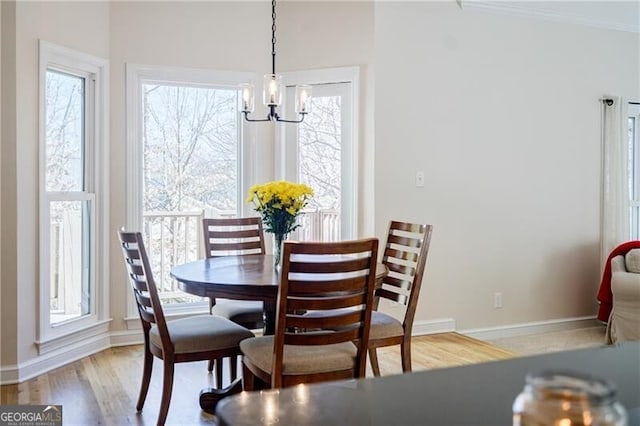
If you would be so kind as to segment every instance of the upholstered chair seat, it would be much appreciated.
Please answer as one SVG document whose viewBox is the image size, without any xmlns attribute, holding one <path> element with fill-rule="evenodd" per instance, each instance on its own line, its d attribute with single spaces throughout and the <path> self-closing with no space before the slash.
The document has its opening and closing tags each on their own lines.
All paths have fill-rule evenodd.
<svg viewBox="0 0 640 426">
<path fill-rule="evenodd" d="M 208 315 L 202 315 L 187 318 L 169 321 L 166 323 L 174 348 L 175 354 L 182 354 L 206 351 L 218 350 L 236 347 L 241 340 L 255 336 L 252 332 L 245 328 L 225 318 Z M 153 325 L 149 332 L 150 341 L 151 345 L 156 347 L 161 351 L 162 345 L 162 341 L 157 326 Z"/>
<path fill-rule="evenodd" d="M 263 301 L 253 301 L 222 299 L 217 299 L 217 303 L 211 308 L 211 313 L 228 319 L 249 329 L 257 329 L 263 327 Z"/>
<path fill-rule="evenodd" d="M 323 373 L 338 370 L 354 369 L 356 365 L 357 348 L 352 342 L 345 342 L 330 345 L 310 346 L 284 345 L 282 375 L 305 375 L 315 373 Z M 245 359 L 268 374 L 272 373 L 274 336 L 262 336 L 240 342 L 240 347 Z"/>
<path fill-rule="evenodd" d="M 379 311 L 372 311 L 372 323 L 370 333 L 370 339 L 380 339 L 397 336 L 404 336 L 404 329 L 401 322 L 397 319 L 389 315 Z"/>
</svg>

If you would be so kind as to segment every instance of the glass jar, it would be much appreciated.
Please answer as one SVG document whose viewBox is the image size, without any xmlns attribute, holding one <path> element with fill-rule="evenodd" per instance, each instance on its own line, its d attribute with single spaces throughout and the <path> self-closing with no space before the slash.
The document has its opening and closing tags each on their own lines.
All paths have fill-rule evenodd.
<svg viewBox="0 0 640 426">
<path fill-rule="evenodd" d="M 611 384 L 603 380 L 585 374 L 563 371 L 545 371 L 540 373 L 527 375 L 524 389 L 517 397 L 513 404 L 513 426 L 627 426 L 627 418 L 625 408 L 616 400 L 616 390 Z"/>
</svg>

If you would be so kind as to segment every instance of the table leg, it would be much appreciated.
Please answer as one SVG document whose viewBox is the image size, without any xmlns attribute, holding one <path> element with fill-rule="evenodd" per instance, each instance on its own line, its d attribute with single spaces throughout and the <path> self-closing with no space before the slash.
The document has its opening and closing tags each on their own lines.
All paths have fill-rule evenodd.
<svg viewBox="0 0 640 426">
<path fill-rule="evenodd" d="M 264 301 L 263 310 L 264 308 L 263 315 L 264 326 L 263 333 L 265 335 L 275 335 L 276 310 L 276 301 Z"/>
<path fill-rule="evenodd" d="M 208 388 L 203 389 L 200 393 L 199 402 L 201 409 L 208 413 L 214 414 L 217 403 L 223 398 L 229 396 L 242 392 L 242 382 L 239 377 L 228 386 L 222 389 Z"/>
</svg>

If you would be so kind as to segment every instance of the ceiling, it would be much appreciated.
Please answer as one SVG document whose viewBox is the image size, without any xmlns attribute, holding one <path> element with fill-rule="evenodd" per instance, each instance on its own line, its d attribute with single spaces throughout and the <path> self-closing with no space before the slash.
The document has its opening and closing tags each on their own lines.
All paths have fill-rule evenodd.
<svg viewBox="0 0 640 426">
<path fill-rule="evenodd" d="M 524 16 L 601 28 L 640 33 L 640 0 L 604 1 L 516 1 L 456 0 L 462 9 L 475 9 L 519 16 Z"/>
</svg>

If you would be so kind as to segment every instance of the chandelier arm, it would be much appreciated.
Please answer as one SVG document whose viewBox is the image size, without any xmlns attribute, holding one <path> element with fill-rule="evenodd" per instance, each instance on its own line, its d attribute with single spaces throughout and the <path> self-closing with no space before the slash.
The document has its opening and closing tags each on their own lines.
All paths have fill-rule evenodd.
<svg viewBox="0 0 640 426">
<path fill-rule="evenodd" d="M 303 122 L 306 115 L 307 114 L 300 114 L 301 118 L 298 120 L 288 120 L 282 119 L 276 115 L 275 120 L 279 122 L 292 123 L 301 123 Z"/>
<path fill-rule="evenodd" d="M 243 111 L 244 116 L 246 121 L 251 122 L 263 122 L 272 121 L 272 119 L 270 115 L 268 117 L 264 119 L 252 119 L 248 117 L 249 112 L 247 111 Z"/>
</svg>

